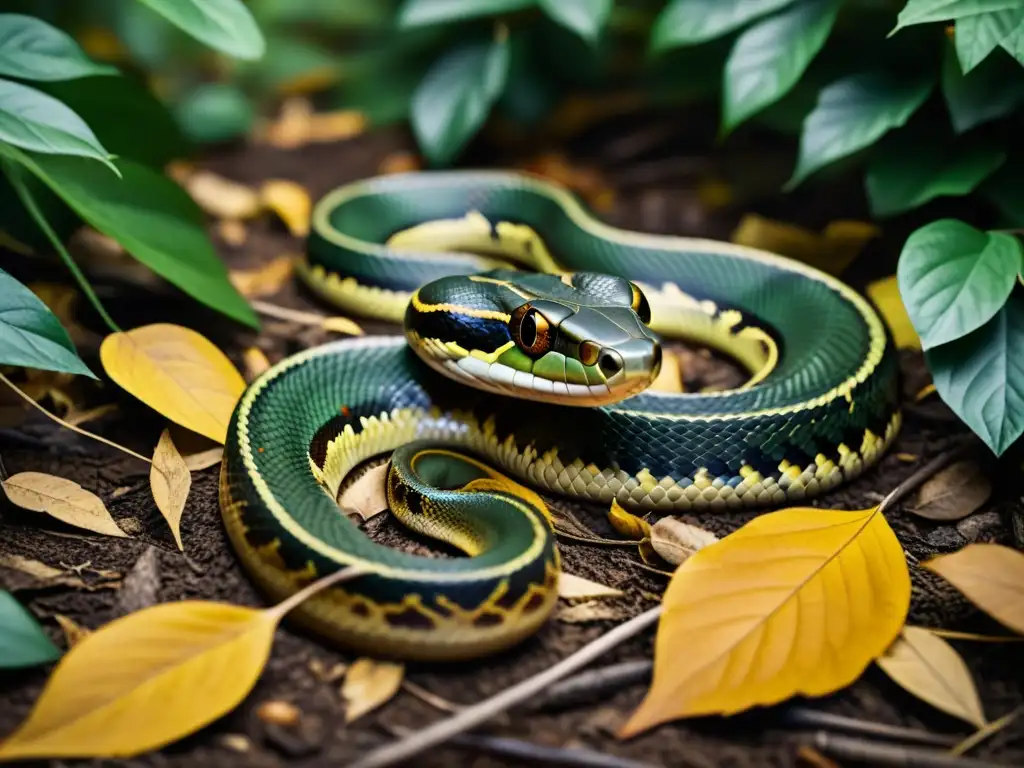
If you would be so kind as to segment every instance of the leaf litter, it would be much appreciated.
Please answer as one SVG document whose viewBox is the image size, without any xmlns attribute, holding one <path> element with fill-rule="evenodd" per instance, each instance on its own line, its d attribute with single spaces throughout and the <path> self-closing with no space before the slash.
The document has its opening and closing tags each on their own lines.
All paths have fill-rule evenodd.
<svg viewBox="0 0 1024 768">
<path fill-rule="evenodd" d="M 127 537 L 126 533 L 119 528 L 100 498 L 73 481 L 44 473 L 27 471 L 15 474 L 0 483 L 10 501 L 18 506 L 32 511 L 45 513 L 64 523 L 96 533 L 116 537 Z"/>
<path fill-rule="evenodd" d="M 150 474 L 150 480 L 153 497 L 159 510 L 168 524 L 179 550 L 183 550 L 180 529 L 181 519 L 191 486 L 191 476 L 189 468 L 175 446 L 168 429 L 163 429 L 154 453 Z"/>
<path fill-rule="evenodd" d="M 341 694 L 346 703 L 345 714 L 345 722 L 350 723 L 383 705 L 397 693 L 404 677 L 405 668 L 403 664 L 386 661 L 380 661 L 367 657 L 360 657 L 348 667 L 341 688 Z"/>
<path fill-rule="evenodd" d="M 956 462 L 927 480 L 919 489 L 916 501 L 913 505 L 908 505 L 908 510 L 919 516 L 933 520 L 952 521 L 961 519 L 976 511 L 989 500 L 992 494 L 992 484 L 982 468 L 975 461 L 965 460 Z"/>
</svg>

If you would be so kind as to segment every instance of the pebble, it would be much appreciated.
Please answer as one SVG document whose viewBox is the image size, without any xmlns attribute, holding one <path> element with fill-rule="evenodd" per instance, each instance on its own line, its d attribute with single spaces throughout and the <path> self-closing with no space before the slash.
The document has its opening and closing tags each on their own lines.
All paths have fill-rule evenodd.
<svg viewBox="0 0 1024 768">
<path fill-rule="evenodd" d="M 256 711 L 257 717 L 264 722 L 267 723 L 285 726 L 290 726 L 295 724 L 299 721 L 300 711 L 294 704 L 279 700 L 270 700 L 264 702 L 259 705 Z"/>
</svg>

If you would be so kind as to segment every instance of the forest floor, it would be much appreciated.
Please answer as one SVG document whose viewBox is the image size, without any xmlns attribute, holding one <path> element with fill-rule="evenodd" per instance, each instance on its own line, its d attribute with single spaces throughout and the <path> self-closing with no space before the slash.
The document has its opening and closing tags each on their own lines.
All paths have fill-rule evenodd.
<svg viewBox="0 0 1024 768">
<path fill-rule="evenodd" d="M 95 537 L 5 503 L 0 509 L 0 584 L 24 601 L 58 644 L 65 642 L 54 616 L 60 614 L 93 629 L 123 614 L 152 603 L 197 598 L 259 607 L 263 600 L 240 567 L 224 533 L 218 506 L 216 466 L 196 473 L 182 523 L 184 556 L 176 547 L 152 500 L 147 466 L 29 412 L 18 426 L 0 429 L 0 451 L 7 474 L 33 470 L 70 478 L 99 495 L 131 538 Z M 917 701 L 872 665 L 856 683 L 833 695 L 726 719 L 708 718 L 665 725 L 626 742 L 612 735 L 643 698 L 644 680 L 555 711 L 512 711 L 479 731 L 549 746 L 579 746 L 653 766 L 708 768 L 760 768 L 807 765 L 798 755 L 819 728 L 798 729 L 781 721 L 789 706 L 930 731 L 957 741 L 970 734 L 970 727 Z M 382 707 L 348 725 L 333 669 L 356 658 L 291 629 L 287 623 L 278 630 L 270 661 L 256 688 L 236 710 L 193 735 L 165 749 L 133 759 L 92 761 L 90 766 L 340 766 L 405 729 L 418 729 L 447 715 L 404 689 Z M 624 596 L 602 601 L 602 619 L 578 621 L 552 618 L 539 633 L 509 652 L 472 663 L 407 666 L 406 680 L 456 705 L 470 705 L 546 668 L 628 618 L 656 605 L 667 579 L 641 568 L 636 548 L 592 546 L 561 540 L 565 571 L 623 590 Z M 742 197 L 710 212 L 689 173 L 719 159 L 657 156 L 644 160 L 623 141 L 596 140 L 584 152 L 616 192 L 600 215 L 616 225 L 645 231 L 727 238 L 748 204 Z M 222 151 L 201 165 L 237 182 L 256 184 L 268 178 L 293 179 L 317 197 L 341 183 L 378 173 L 384 160 L 412 147 L 405 133 L 387 130 L 328 145 L 311 145 L 291 150 L 252 146 Z M 170 290 L 105 276 L 95 282 L 109 310 L 125 328 L 157 321 L 182 323 L 201 331 L 242 367 L 242 350 L 258 345 L 272 362 L 333 337 L 320 330 L 268 319 L 261 335 L 234 326 Z M 920 353 L 902 353 L 907 414 L 899 440 L 875 469 L 817 502 L 817 507 L 865 509 L 967 432 L 935 396 L 914 404 L 913 397 L 928 380 Z M 930 522 L 907 512 L 908 500 L 889 510 L 886 518 L 916 563 L 975 541 L 1014 542 L 1012 520 L 1023 513 L 1013 482 L 997 482 L 993 499 L 971 517 L 952 523 Z M 975 678 L 987 716 L 993 720 L 1024 704 L 1024 672 L 1017 644 L 956 643 Z M 911 624 L 1002 634 L 1006 632 L 980 616 L 956 592 L 912 562 Z M 152 452 L 164 420 L 110 384 L 81 407 L 115 401 L 117 409 L 87 427 L 142 453 Z M 232 268 L 253 268 L 302 245 L 277 221 L 251 223 L 245 244 L 230 246 L 211 225 L 219 252 Z M 46 680 L 48 668 L 0 675 L 0 738 L 24 719 Z M 818 230 L 833 217 L 852 216 L 841 195 L 808 195 L 764 206 L 759 212 Z M 902 234 L 886 232 L 843 276 L 861 290 L 866 280 L 892 273 Z M 1019 719 L 975 748 L 970 755 L 1004 765 L 1024 765 L 1024 719 Z M 447 746 L 409 761 L 416 766 L 518 766 L 526 760 L 488 756 L 469 746 Z M 651 658 L 654 633 L 649 630 L 609 652 L 597 665 Z M 569 510 L 599 535 L 614 536 L 603 509 L 548 499 L 554 508 Z M 266 300 L 284 306 L 332 314 L 291 281 Z M 296 725 L 266 723 L 256 715 L 259 705 L 274 699 L 292 703 L 301 711 Z M 372 536 L 395 546 L 409 546 L 409 535 L 385 513 L 366 525 Z M 691 517 L 700 525 L 722 536 L 750 519 L 750 513 Z M 96 371 L 101 327 L 85 306 L 77 318 L 95 337 L 80 350 Z M 41 579 L 11 565 L 13 555 L 61 570 L 61 578 Z M 722 174 L 735 179 L 766 169 L 772 161 L 744 163 L 741 149 Z M 714 377 L 719 367 L 691 354 L 688 375 Z M 364 323 L 367 332 L 395 332 L 382 324 Z M 844 768 L 874 763 L 837 759 Z"/>
</svg>

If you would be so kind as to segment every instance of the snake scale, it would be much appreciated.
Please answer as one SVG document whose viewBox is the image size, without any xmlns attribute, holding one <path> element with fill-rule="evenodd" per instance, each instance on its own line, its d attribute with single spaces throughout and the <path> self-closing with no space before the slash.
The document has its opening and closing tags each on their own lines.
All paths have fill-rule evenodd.
<svg viewBox="0 0 1024 768">
<path fill-rule="evenodd" d="M 865 298 L 837 279 L 793 260 L 724 242 L 628 232 L 600 222 L 566 189 L 533 177 L 501 171 L 429 171 L 368 179 L 338 188 L 317 202 L 300 278 L 339 311 L 405 325 L 404 334 L 357 336 L 307 350 L 276 363 L 248 387 L 233 412 L 221 471 L 220 502 L 230 541 L 255 582 L 277 600 L 342 566 L 359 565 L 366 573 L 318 593 L 293 612 L 294 621 L 345 648 L 414 660 L 458 660 L 500 651 L 536 632 L 556 606 L 560 559 L 542 492 L 639 511 L 694 512 L 773 507 L 812 498 L 858 475 L 878 460 L 899 430 L 898 365 L 886 328 Z M 370 457 L 392 453 L 385 487 L 391 512 L 410 530 L 450 543 L 467 557 L 420 556 L 375 543 L 338 507 L 337 494 L 346 474 Z M 662 341 L 678 338 L 708 346 L 734 358 L 751 375 L 744 385 L 727 391 L 670 393 L 650 388 L 662 364 Z"/>
</svg>

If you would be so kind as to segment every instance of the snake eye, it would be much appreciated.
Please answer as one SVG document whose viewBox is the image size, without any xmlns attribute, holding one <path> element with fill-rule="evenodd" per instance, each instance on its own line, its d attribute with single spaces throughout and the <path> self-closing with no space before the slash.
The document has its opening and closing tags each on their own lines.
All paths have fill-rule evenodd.
<svg viewBox="0 0 1024 768">
<path fill-rule="evenodd" d="M 550 350 L 552 336 L 550 324 L 545 316 L 529 304 L 525 304 L 515 310 L 511 318 L 509 326 L 514 341 L 521 350 L 531 357 L 541 357 Z"/>
<path fill-rule="evenodd" d="M 651 309 L 647 299 L 639 287 L 632 283 L 630 283 L 632 291 L 632 299 L 631 308 L 636 312 L 640 319 L 645 324 L 649 324 L 651 320 Z"/>
</svg>

